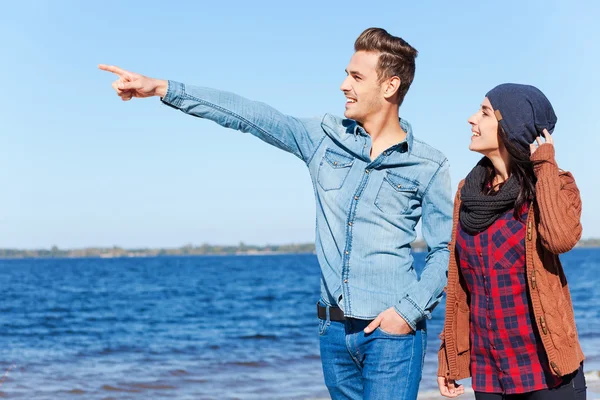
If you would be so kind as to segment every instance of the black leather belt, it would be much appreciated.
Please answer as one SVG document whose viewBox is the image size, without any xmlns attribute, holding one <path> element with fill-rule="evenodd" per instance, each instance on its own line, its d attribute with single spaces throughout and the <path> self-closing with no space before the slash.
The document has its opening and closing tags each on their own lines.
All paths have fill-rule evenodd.
<svg viewBox="0 0 600 400">
<path fill-rule="evenodd" d="M 342 310 L 338 307 L 329 307 L 330 320 L 333 321 L 343 322 L 346 319 Z M 318 318 L 322 320 L 327 320 L 327 307 L 317 303 L 317 310 Z"/>
</svg>

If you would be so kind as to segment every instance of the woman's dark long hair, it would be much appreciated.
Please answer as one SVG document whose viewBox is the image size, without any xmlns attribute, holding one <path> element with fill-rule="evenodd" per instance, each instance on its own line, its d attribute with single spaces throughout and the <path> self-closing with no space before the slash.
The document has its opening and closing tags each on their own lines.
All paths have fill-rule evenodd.
<svg viewBox="0 0 600 400">
<path fill-rule="evenodd" d="M 520 190 L 515 202 L 514 211 L 514 218 L 521 220 L 521 212 L 524 206 L 534 200 L 536 195 L 535 186 L 537 180 L 534 173 L 533 163 L 530 159 L 530 154 L 512 142 L 510 140 L 499 123 L 498 128 L 498 135 L 509 154 L 510 158 L 510 170 L 508 171 L 510 176 L 518 179 Z M 482 187 L 483 193 L 493 194 L 493 180 L 495 176 L 495 170 L 491 161 L 487 158 L 485 158 L 484 164 L 487 169 L 487 174 Z"/>
</svg>

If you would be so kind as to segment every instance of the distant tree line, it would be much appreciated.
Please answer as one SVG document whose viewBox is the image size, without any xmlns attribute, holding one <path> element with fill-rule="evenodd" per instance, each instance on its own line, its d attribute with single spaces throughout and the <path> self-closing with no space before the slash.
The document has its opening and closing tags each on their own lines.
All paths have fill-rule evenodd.
<svg viewBox="0 0 600 400">
<path fill-rule="evenodd" d="M 59 249 L 56 245 L 49 249 L 0 249 L 0 258 L 73 258 L 96 257 L 106 258 L 121 257 L 139 257 L 172 256 L 216 255 L 257 254 L 274 254 L 297 253 L 314 253 L 315 249 L 314 244 L 263 245 L 263 246 L 247 245 L 241 242 L 238 246 L 230 245 L 216 245 L 204 244 L 199 246 L 195 246 L 190 244 L 177 248 L 134 248 L 126 249 L 118 246 L 108 247 L 92 247 L 80 249 Z"/>
<path fill-rule="evenodd" d="M 92 247 L 80 249 L 59 249 L 56 245 L 49 249 L 34 249 L 30 250 L 16 249 L 0 249 L 0 258 L 76 258 L 95 257 L 104 258 L 127 257 L 183 256 L 220 255 L 291 254 L 314 253 L 315 247 L 314 243 L 278 245 L 267 245 L 261 246 L 249 245 L 242 242 L 237 245 L 216 245 L 204 244 L 197 246 L 190 244 L 177 248 L 141 248 L 125 249 L 117 246 L 109 247 Z M 586 239 L 579 242 L 577 247 L 600 247 L 600 239 Z M 411 244 L 414 251 L 427 251 L 427 244 L 420 239 Z"/>
</svg>

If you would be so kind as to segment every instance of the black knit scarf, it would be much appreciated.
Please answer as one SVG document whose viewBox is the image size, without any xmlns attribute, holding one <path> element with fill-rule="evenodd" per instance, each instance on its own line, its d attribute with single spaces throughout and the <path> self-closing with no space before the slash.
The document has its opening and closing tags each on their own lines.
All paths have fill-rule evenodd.
<svg viewBox="0 0 600 400">
<path fill-rule="evenodd" d="M 518 180 L 513 176 L 509 178 L 495 195 L 485 195 L 483 186 L 487 173 L 483 158 L 473 169 L 466 178 L 460 194 L 461 201 L 460 216 L 460 222 L 463 230 L 472 235 L 476 234 L 485 230 L 504 213 L 514 207 L 520 188 Z"/>
</svg>

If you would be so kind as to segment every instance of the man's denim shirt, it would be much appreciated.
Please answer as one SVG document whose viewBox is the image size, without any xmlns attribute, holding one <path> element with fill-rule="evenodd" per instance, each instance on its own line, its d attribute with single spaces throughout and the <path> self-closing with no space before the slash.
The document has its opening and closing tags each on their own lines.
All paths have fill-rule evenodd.
<svg viewBox="0 0 600 400">
<path fill-rule="evenodd" d="M 440 300 L 446 283 L 452 220 L 451 186 L 448 161 L 442 153 L 414 138 L 409 122 L 401 120 L 400 124 L 407 135 L 406 140 L 386 150 L 374 160 L 370 158 L 371 138 L 356 121 L 328 115 L 317 119 L 301 119 L 285 115 L 263 103 L 251 101 L 229 92 L 191 86 L 169 81 L 168 92 L 161 101 L 190 115 L 211 120 L 224 127 L 251 133 L 262 140 L 295 155 L 306 163 L 310 173 L 316 198 L 316 252 L 321 269 L 321 302 L 341 307 L 346 317 L 373 319 L 381 312 L 393 306 L 414 330 L 417 322 L 430 314 Z M 422 216 L 422 235 L 428 246 L 426 265 L 419 280 L 414 268 L 410 244 L 416 237 L 415 227 Z"/>
</svg>

